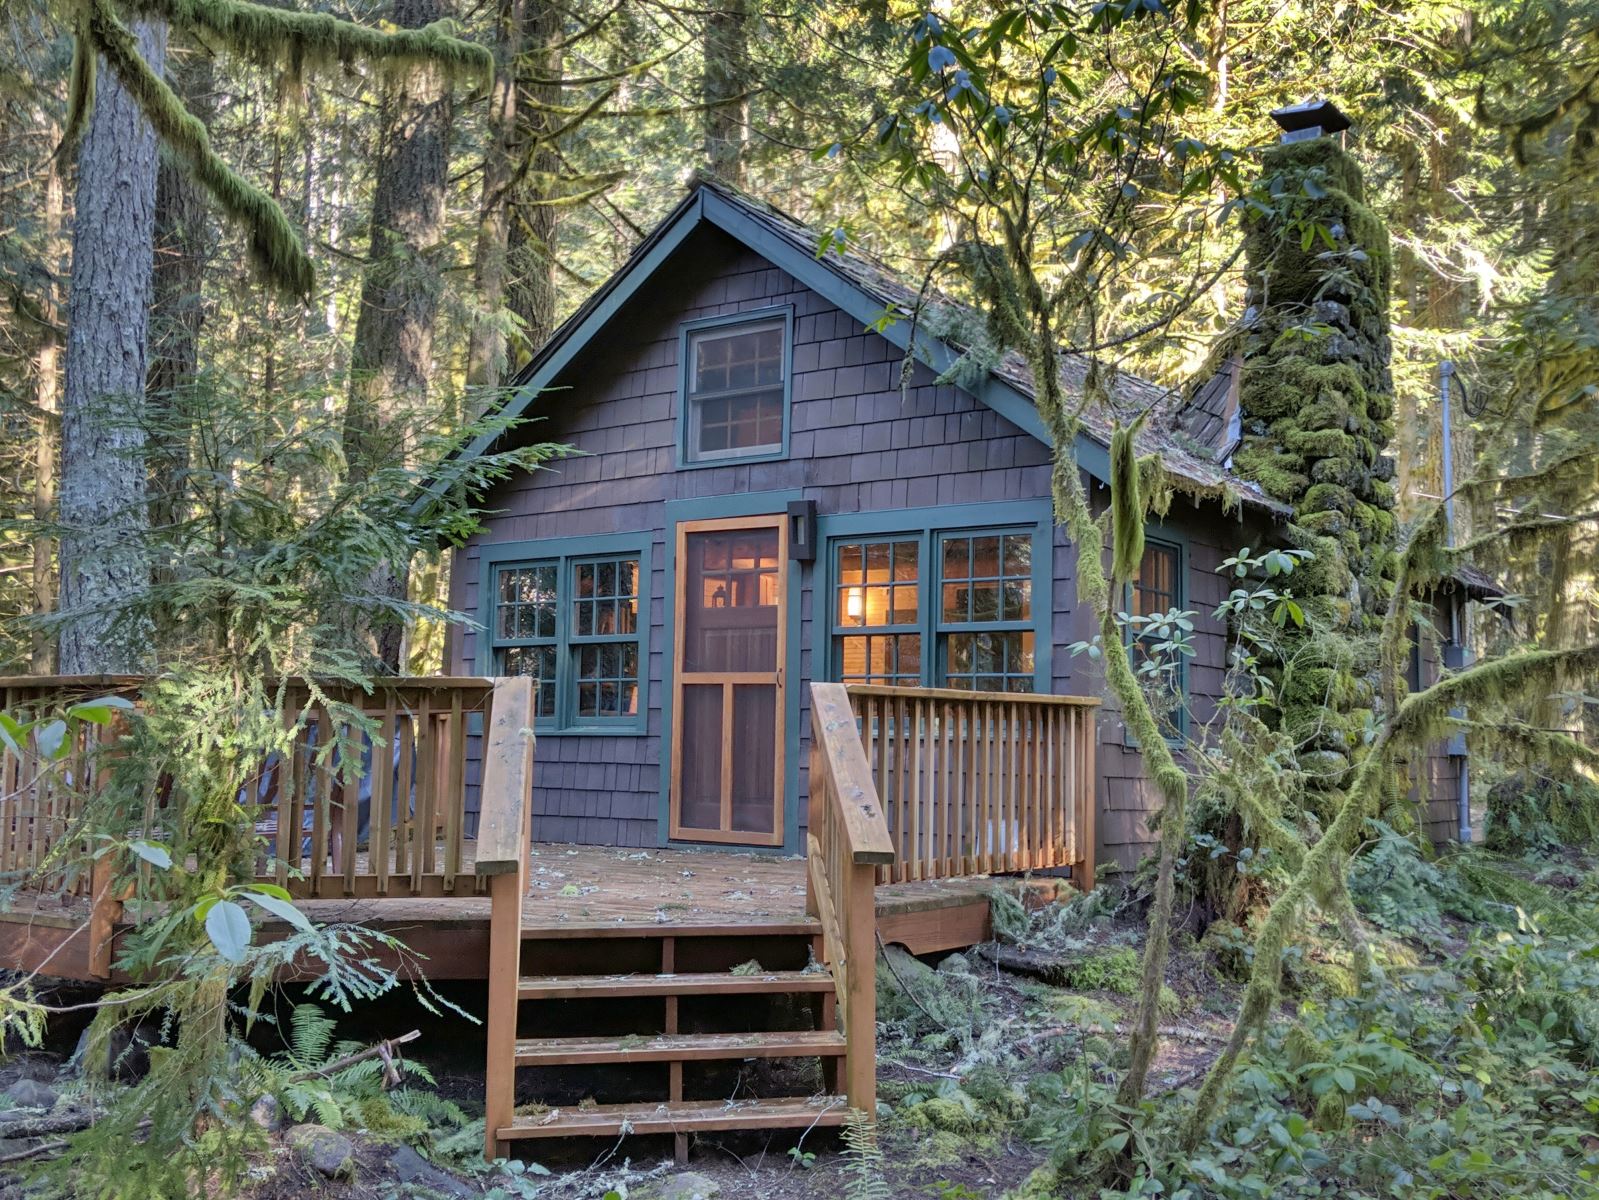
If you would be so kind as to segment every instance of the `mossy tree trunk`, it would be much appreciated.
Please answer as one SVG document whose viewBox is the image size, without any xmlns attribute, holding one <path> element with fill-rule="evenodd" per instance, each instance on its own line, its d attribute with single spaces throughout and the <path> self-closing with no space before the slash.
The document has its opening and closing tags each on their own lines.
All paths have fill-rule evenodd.
<svg viewBox="0 0 1599 1200">
<path fill-rule="evenodd" d="M 468 357 L 468 383 L 477 388 L 495 388 L 553 332 L 556 310 L 554 249 L 558 212 L 553 193 L 561 168 L 554 137 L 556 131 L 554 111 L 561 97 L 560 10 L 542 0 L 500 0 L 496 18 L 496 70 L 489 97 L 488 130 L 474 267 L 475 300 L 481 311 L 474 323 Z M 508 336 L 506 310 L 515 316 L 520 330 Z"/>
<path fill-rule="evenodd" d="M 204 321 L 203 283 L 212 243 L 206 197 L 191 172 L 169 157 L 161 158 L 157 180 L 150 360 L 147 381 L 147 401 L 160 418 L 152 424 L 152 443 L 148 457 L 151 489 L 150 510 L 152 528 L 159 529 L 179 518 L 177 491 L 189 462 L 189 445 L 177 415 L 187 389 L 193 387 L 198 369 L 200 337 Z M 209 121 L 214 75 L 209 53 L 190 47 L 185 55 L 175 55 L 169 79 L 174 90 L 191 112 Z"/>
<path fill-rule="evenodd" d="M 705 106 L 704 148 L 706 164 L 712 173 L 736 186 L 743 185 L 750 112 L 750 94 L 753 76 L 748 47 L 753 0 L 716 0 L 705 18 L 702 102 Z"/>
<path fill-rule="evenodd" d="M 46 170 L 42 226 L 47 276 L 40 291 L 39 338 L 35 356 L 35 403 L 36 407 L 32 517 L 41 527 L 54 518 L 60 406 L 62 342 L 59 326 L 61 315 L 57 277 L 65 275 L 67 267 L 63 228 L 65 209 L 65 166 L 60 155 L 51 155 Z M 31 571 L 32 612 L 37 617 L 46 615 L 54 609 L 56 583 L 54 541 L 40 532 L 32 540 Z M 30 668 L 34 674 L 52 674 L 55 664 L 55 638 L 43 627 L 35 627 L 30 636 Z M 51 145 L 59 141 L 61 133 L 58 121 L 47 119 L 43 128 Z"/>
<path fill-rule="evenodd" d="M 59 637 L 59 669 L 64 673 L 139 673 L 149 646 L 141 623 L 127 616 L 127 604 L 148 586 L 146 483 L 141 417 L 146 380 L 158 155 L 155 133 L 115 71 L 101 62 L 96 100 L 79 153 L 61 431 L 60 542 L 60 608 L 76 613 Z M 158 21 L 136 23 L 132 51 L 157 73 L 165 62 L 166 28 Z"/>
<path fill-rule="evenodd" d="M 520 323 L 519 357 L 524 359 L 542 346 L 554 329 L 556 311 L 555 244 L 560 212 L 558 197 L 562 168 L 557 146 L 558 118 L 554 111 L 562 98 L 561 9 L 547 0 L 527 0 L 518 73 L 518 94 L 522 99 L 516 119 L 520 177 L 511 197 L 509 307 Z"/>
</svg>

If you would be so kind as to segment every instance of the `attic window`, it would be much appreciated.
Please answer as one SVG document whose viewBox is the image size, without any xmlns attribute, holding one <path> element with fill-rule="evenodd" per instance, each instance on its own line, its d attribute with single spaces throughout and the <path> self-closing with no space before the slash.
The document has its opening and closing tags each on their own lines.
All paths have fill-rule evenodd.
<svg viewBox="0 0 1599 1200">
<path fill-rule="evenodd" d="M 684 383 L 682 413 L 682 461 L 690 465 L 708 465 L 734 460 L 781 457 L 786 453 L 789 379 L 789 321 L 787 309 L 750 318 L 724 319 L 685 326 Z"/>
</svg>

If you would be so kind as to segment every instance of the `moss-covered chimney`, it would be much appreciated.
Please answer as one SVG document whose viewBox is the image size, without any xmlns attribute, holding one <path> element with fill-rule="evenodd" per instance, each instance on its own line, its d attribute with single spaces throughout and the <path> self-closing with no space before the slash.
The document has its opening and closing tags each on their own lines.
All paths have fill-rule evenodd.
<svg viewBox="0 0 1599 1200">
<path fill-rule="evenodd" d="M 1243 368 L 1239 392 L 1240 442 L 1233 459 L 1237 470 L 1292 507 L 1291 537 L 1315 556 L 1291 582 L 1312 623 L 1280 681 L 1280 709 L 1285 726 L 1317 749 L 1348 763 L 1370 704 L 1370 637 L 1390 599 L 1395 526 L 1391 460 L 1384 454 L 1392 434 L 1393 405 L 1389 316 L 1390 250 L 1386 225 L 1366 202 L 1362 172 L 1340 143 L 1349 120 L 1331 102 L 1317 101 L 1274 112 L 1284 138 L 1263 155 L 1261 182 L 1270 199 L 1245 232 L 1249 313 L 1241 342 Z"/>
</svg>

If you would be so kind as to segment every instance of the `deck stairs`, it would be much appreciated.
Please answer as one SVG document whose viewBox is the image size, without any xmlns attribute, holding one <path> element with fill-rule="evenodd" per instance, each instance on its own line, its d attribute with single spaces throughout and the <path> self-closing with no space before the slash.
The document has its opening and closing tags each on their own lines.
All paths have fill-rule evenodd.
<svg viewBox="0 0 1599 1200">
<path fill-rule="evenodd" d="M 524 926 L 523 904 L 528 888 L 533 756 L 530 682 L 508 679 L 485 728 L 476 874 L 486 883 L 490 900 L 485 1085 L 485 1153 L 508 1157 L 517 1143 L 535 1139 L 670 1133 L 680 1161 L 695 1133 L 812 1128 L 842 1124 L 857 1110 L 870 1122 L 876 1113 L 875 1050 L 876 873 L 896 858 L 844 686 L 813 682 L 805 915 L 763 924 L 760 916 L 724 924 L 699 923 L 687 913 L 655 925 L 557 922 Z"/>
<path fill-rule="evenodd" d="M 817 1128 L 842 1124 L 848 1116 L 848 1103 L 837 1091 L 847 1042 L 837 1027 L 834 977 L 818 964 L 822 933 L 816 922 L 790 922 L 774 926 L 662 926 L 650 932 L 612 930 L 523 931 L 517 986 L 515 1117 L 495 1130 L 495 1141 L 508 1154 L 523 1140 L 631 1134 L 672 1134 L 677 1158 L 685 1159 L 691 1135 L 715 1132 Z"/>
</svg>

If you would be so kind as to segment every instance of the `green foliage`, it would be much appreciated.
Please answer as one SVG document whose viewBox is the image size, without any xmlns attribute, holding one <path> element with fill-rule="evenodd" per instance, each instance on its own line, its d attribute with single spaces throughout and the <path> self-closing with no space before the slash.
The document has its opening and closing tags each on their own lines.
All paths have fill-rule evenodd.
<svg viewBox="0 0 1599 1200">
<path fill-rule="evenodd" d="M 894 1037 L 916 1042 L 922 1052 L 951 1049 L 965 1057 L 978 1055 L 986 1048 L 991 1048 L 1000 1035 L 988 1019 L 991 1002 L 980 978 L 974 973 L 965 955 L 957 954 L 948 957 L 935 969 L 892 945 L 882 952 L 877 973 L 878 1020 Z"/>
<path fill-rule="evenodd" d="M 1137 993 L 1140 976 L 1140 958 L 1135 948 L 1123 946 L 1088 955 L 1068 965 L 1065 985 L 1087 991 L 1106 990 L 1128 995 Z"/>
<path fill-rule="evenodd" d="M 892 1193 L 883 1175 L 884 1160 L 873 1119 L 857 1110 L 852 1110 L 843 1128 L 844 1149 L 842 1170 L 845 1200 L 889 1200 Z"/>
<path fill-rule="evenodd" d="M 1225 1103 L 1205 1113 L 1206 1138 L 1190 1152 L 1173 1147 L 1171 1119 L 1195 1103 L 1188 1092 L 1119 1114 L 1090 1073 L 1072 1070 L 1032 1080 L 1034 1128 L 1055 1150 L 1048 1195 L 1075 1194 L 1102 1154 L 1131 1149 L 1130 1177 L 1104 1197 L 1181 1196 L 1196 1200 L 1354 1195 L 1379 1197 L 1456 1196 L 1481 1200 L 1512 1195 L 1547 1200 L 1593 1192 L 1599 1159 L 1590 1131 L 1599 1112 L 1599 1075 L 1594 1068 L 1599 945 L 1599 907 L 1590 893 L 1523 883 L 1523 896 L 1536 908 L 1582 913 L 1580 935 L 1548 935 L 1510 909 L 1506 926 L 1496 932 L 1494 906 L 1464 866 L 1482 860 L 1476 851 L 1440 863 L 1446 912 L 1472 910 L 1490 925 L 1433 964 L 1372 977 L 1352 996 L 1301 1004 L 1295 1015 L 1270 1021 Z"/>
<path fill-rule="evenodd" d="M 287 753 L 311 715 L 289 707 L 288 679 L 306 677 L 317 705 L 344 736 L 321 739 L 316 752 L 324 769 L 360 752 L 353 740 L 373 731 L 365 715 L 320 689 L 318 678 L 362 686 L 368 664 L 351 653 L 343 622 L 375 604 L 362 598 L 375 563 L 412 554 L 472 530 L 476 515 L 464 497 L 515 468 L 536 465 L 547 447 L 474 461 L 447 460 L 433 476 L 434 499 L 414 506 L 420 474 L 401 457 L 366 480 L 347 481 L 340 472 L 335 424 L 305 414 L 293 397 L 189 396 L 168 415 L 206 450 L 189 469 L 164 480 L 185 519 L 151 533 L 151 556 L 159 570 L 123 616 L 144 618 L 155 634 L 160 673 L 142 689 L 138 710 L 127 712 L 114 753 L 96 763 L 103 786 L 86 798 L 50 872 L 87 870 L 74 848 L 86 845 L 112 869 L 114 890 L 130 889 L 129 912 L 140 920 L 120 941 L 116 965 L 134 981 L 105 998 L 91 1026 L 87 1062 L 105 1064 L 112 1033 L 124 1022 L 146 1017 L 162 1031 L 147 1073 L 136 1086 L 106 1094 L 106 1111 L 93 1127 L 72 1137 L 69 1154 L 44 1168 L 47 1186 L 78 1195 L 133 1188 L 151 1196 L 191 1194 L 200 1183 L 226 1193 L 242 1181 L 263 1133 L 242 1115 L 266 1084 L 238 1065 L 252 1057 L 244 1040 L 272 984 L 291 973 L 311 976 L 313 996 L 344 1011 L 397 985 L 400 974 L 384 962 L 416 966 L 405 946 L 390 935 L 346 925 L 315 926 L 290 904 L 286 890 L 254 879 L 270 850 L 256 830 L 252 799 L 261 762 Z M 423 1123 L 379 1093 L 376 1063 L 362 1063 L 330 1082 L 313 1072 L 282 1085 L 286 1110 L 375 1128 L 391 1136 L 417 1134 Z M 450 617 L 424 605 L 376 601 L 379 618 Z M 316 1058 L 320 1025 L 302 1014 L 296 1052 Z M 263 916 L 288 923 L 288 936 L 264 944 L 253 933 Z M 109 717 L 93 702 L 67 718 L 93 721 Z M 416 997 L 435 1012 L 443 1002 L 421 981 Z M 434 434 L 425 441 L 441 454 L 457 442 Z M 458 435 L 506 428 L 493 420 Z"/>
<path fill-rule="evenodd" d="M 1367 823 L 1374 836 L 1367 846 L 1353 857 L 1349 872 L 1349 889 L 1354 902 L 1364 916 L 1388 931 L 1409 935 L 1439 932 L 1453 883 L 1437 865 L 1423 860 L 1413 839 L 1400 834 L 1380 820 L 1372 819 Z"/>
<path fill-rule="evenodd" d="M 1521 855 L 1535 849 L 1549 849 L 1563 844 L 1591 848 L 1599 846 L 1599 786 L 1584 778 L 1564 779 L 1532 778 L 1525 774 L 1515 774 L 1493 786 L 1489 792 L 1485 838 L 1488 848 L 1507 855 Z"/>
<path fill-rule="evenodd" d="M 371 1057 L 340 1065 L 363 1049 L 358 1042 L 333 1040 L 336 1022 L 315 1005 L 302 1003 L 292 1009 L 287 1030 L 289 1044 L 280 1055 L 269 1058 L 248 1057 L 245 1068 L 253 1089 L 276 1097 L 285 1113 L 295 1121 L 311 1121 L 335 1129 L 355 1127 L 381 1138 L 417 1139 L 428 1135 L 435 1126 L 441 1129 L 459 1128 L 471 1122 L 458 1106 L 428 1091 L 407 1085 L 407 1078 L 428 1088 L 436 1087 L 436 1081 L 426 1066 L 394 1054 L 387 1058 Z"/>
</svg>

